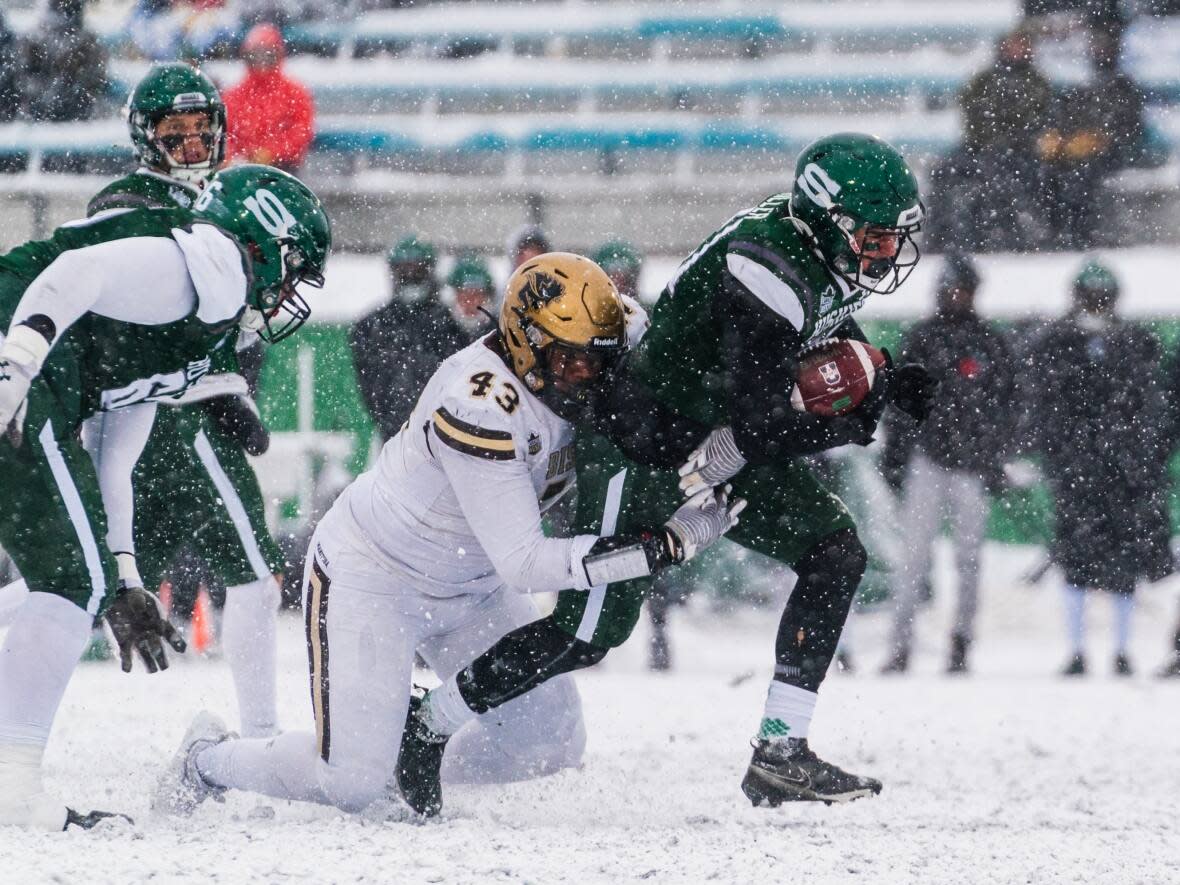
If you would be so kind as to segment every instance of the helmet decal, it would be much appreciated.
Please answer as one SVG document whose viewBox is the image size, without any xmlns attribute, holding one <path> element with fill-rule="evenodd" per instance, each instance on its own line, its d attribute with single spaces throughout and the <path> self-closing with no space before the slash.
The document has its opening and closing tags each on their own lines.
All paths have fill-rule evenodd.
<svg viewBox="0 0 1180 885">
<path fill-rule="evenodd" d="M 277 237 L 285 237 L 291 228 L 296 225 L 297 221 L 280 199 L 271 191 L 265 188 L 258 188 L 253 195 L 244 199 L 244 204 L 258 220 L 267 231 Z"/>
<path fill-rule="evenodd" d="M 841 189 L 840 185 L 834 181 L 822 167 L 813 162 L 807 164 L 797 180 L 799 186 L 810 199 L 818 206 L 824 209 L 830 209 L 834 204 L 832 198 L 838 195 Z"/>
</svg>

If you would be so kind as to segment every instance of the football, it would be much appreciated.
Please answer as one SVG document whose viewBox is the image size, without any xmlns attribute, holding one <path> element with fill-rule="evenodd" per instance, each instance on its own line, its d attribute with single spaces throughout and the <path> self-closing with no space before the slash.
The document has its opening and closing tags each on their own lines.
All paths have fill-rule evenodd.
<svg viewBox="0 0 1180 885">
<path fill-rule="evenodd" d="M 878 369 L 885 365 L 886 357 L 881 351 L 871 345 L 852 339 L 830 339 L 819 343 L 805 352 L 799 363 L 795 385 L 791 394 L 791 404 L 797 410 L 830 417 L 846 414 L 856 408 L 871 391 Z"/>
</svg>

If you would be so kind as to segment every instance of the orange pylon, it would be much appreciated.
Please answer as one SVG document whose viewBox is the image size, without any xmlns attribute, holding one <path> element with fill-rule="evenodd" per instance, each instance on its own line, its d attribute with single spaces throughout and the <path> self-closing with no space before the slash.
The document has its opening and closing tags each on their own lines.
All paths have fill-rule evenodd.
<svg viewBox="0 0 1180 885">
<path fill-rule="evenodd" d="M 211 649 L 214 640 L 213 633 L 212 601 L 206 588 L 202 584 L 193 607 L 190 626 L 190 647 L 195 654 L 205 654 Z"/>
</svg>

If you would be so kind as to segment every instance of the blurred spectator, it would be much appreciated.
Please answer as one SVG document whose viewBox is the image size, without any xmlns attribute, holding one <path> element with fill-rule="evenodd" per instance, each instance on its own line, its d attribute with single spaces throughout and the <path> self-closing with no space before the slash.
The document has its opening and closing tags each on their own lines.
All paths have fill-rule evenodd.
<svg viewBox="0 0 1180 885">
<path fill-rule="evenodd" d="M 485 262 L 473 254 L 459 257 L 446 280 L 451 289 L 452 302 L 451 307 L 452 318 L 468 337 L 469 341 L 491 328 L 491 320 L 485 311 L 493 312 L 495 300 L 495 289 L 491 274 Z"/>
<path fill-rule="evenodd" d="M 106 73 L 107 55 L 95 36 L 86 29 L 83 19 L 83 0 L 49 0 L 43 20 L 27 41 L 24 71 L 27 78 L 28 113 L 33 119 L 41 121 L 70 121 L 87 119 L 92 116 L 97 100 L 105 94 L 108 85 Z"/>
<path fill-rule="evenodd" d="M 621 294 L 639 300 L 639 281 L 642 268 L 642 258 L 637 250 L 629 243 L 622 240 L 611 240 L 600 246 L 591 257 L 605 271 Z"/>
<path fill-rule="evenodd" d="M 127 26 L 133 46 L 142 57 L 158 61 L 170 61 L 180 58 L 200 59 L 224 56 L 235 40 L 239 27 L 239 18 L 234 8 L 224 0 L 138 0 L 129 18 Z"/>
<path fill-rule="evenodd" d="M 1132 79 L 1119 70 L 1120 43 L 1116 37 L 1094 29 L 1089 35 L 1092 71 L 1089 81 L 1061 92 L 1052 105 L 1051 124 L 1038 138 L 1038 152 L 1044 164 L 1042 199 L 1055 245 L 1067 249 L 1085 249 L 1095 245 L 1095 235 L 1105 220 L 1101 192 L 1103 180 L 1113 173 L 1135 163 L 1142 154 L 1145 130 L 1143 92 Z"/>
<path fill-rule="evenodd" d="M 22 47 L 18 38 L 9 28 L 2 9 L 0 12 L 0 122 L 12 121 L 20 113 L 22 102 L 22 86 L 20 76 Z"/>
<path fill-rule="evenodd" d="M 509 273 L 528 261 L 542 254 L 552 251 L 552 246 L 550 240 L 539 225 L 527 224 L 516 230 L 508 240 L 507 251 L 509 262 Z"/>
<path fill-rule="evenodd" d="M 1166 467 L 1170 446 L 1167 402 L 1158 339 L 1144 328 L 1124 322 L 1114 315 L 1120 287 L 1110 269 L 1092 260 L 1074 278 L 1072 310 L 1063 318 L 1050 324 L 1039 341 L 1024 375 L 1036 379 L 1025 405 L 1030 444 L 1041 453 L 1056 512 L 1055 536 L 1050 555 L 1065 573 L 1065 613 L 1072 655 L 1063 673 L 1077 676 L 1086 672 L 1084 610 L 1086 591 L 1100 589 L 1111 593 L 1115 609 L 1115 673 L 1128 676 L 1133 670 L 1127 652 L 1136 581 L 1155 581 L 1173 572 L 1166 501 L 1169 488 Z"/>
<path fill-rule="evenodd" d="M 309 149 L 314 135 L 314 108 L 311 94 L 304 86 L 285 74 L 282 66 L 285 53 L 281 32 L 274 25 L 264 24 L 253 27 L 242 42 L 241 55 L 247 66 L 246 78 L 223 94 L 229 118 L 229 148 L 231 159 L 274 165 L 291 172 L 298 171 Z"/>
<path fill-rule="evenodd" d="M 932 171 L 933 239 L 950 248 L 1019 250 L 1035 245 L 1038 238 L 1034 195 L 1037 191 L 1039 161 L 1034 148 L 1052 101 L 1051 85 L 1034 64 L 1034 43 L 1028 30 L 1020 28 L 1000 39 L 992 66 L 971 78 L 960 95 L 963 131 L 962 144 Z"/>
<path fill-rule="evenodd" d="M 881 470 L 889 485 L 902 496 L 900 523 L 906 527 L 905 543 L 892 584 L 896 596 L 892 657 L 882 672 L 906 672 L 910 662 L 914 623 L 923 586 L 930 570 L 931 548 L 941 529 L 944 510 L 949 511 L 958 583 L 958 603 L 951 637 L 947 672 L 966 673 L 977 607 L 979 559 L 989 511 L 988 493 L 1001 487 L 1004 461 L 1015 426 L 1013 355 L 1002 335 L 979 316 L 974 306 L 979 277 L 973 261 L 966 255 L 948 254 L 938 283 L 936 315 L 916 324 L 903 339 L 900 361 L 922 363 L 941 380 L 931 415 L 920 425 L 895 408 L 885 418 L 888 439 Z"/>
<path fill-rule="evenodd" d="M 458 322 L 450 309 L 441 303 L 439 287 L 435 275 L 435 247 L 411 236 L 399 241 L 389 255 L 392 289 L 391 301 L 357 322 L 350 334 L 350 342 L 361 394 L 384 439 L 389 439 L 399 431 L 412 410 L 425 384 L 444 359 L 470 342 L 475 335 Z"/>
</svg>

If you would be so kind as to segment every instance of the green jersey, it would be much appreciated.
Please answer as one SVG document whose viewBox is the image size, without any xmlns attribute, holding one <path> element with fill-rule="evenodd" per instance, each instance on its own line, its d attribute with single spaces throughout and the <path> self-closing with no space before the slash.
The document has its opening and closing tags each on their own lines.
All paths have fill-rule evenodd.
<svg viewBox="0 0 1180 885">
<path fill-rule="evenodd" d="M 157 325 L 126 322 L 88 312 L 60 335 L 40 374 L 66 409 L 79 421 L 95 411 L 145 402 L 165 401 L 184 392 L 209 370 L 212 352 L 225 346 L 237 330 L 236 321 L 246 297 L 244 289 L 239 298 L 223 297 L 208 305 L 199 288 L 192 312 L 179 320 Z M 28 242 L 0 257 L 0 328 L 7 329 L 27 287 L 63 252 L 117 240 L 138 237 L 177 237 L 173 230 L 185 228 L 192 220 L 191 213 L 181 209 L 127 211 L 63 225 L 47 240 Z"/>
<path fill-rule="evenodd" d="M 97 193 L 87 205 L 87 218 L 109 209 L 166 208 L 190 209 L 201 192 L 196 185 L 181 181 L 146 167 L 142 167 L 134 172 L 112 182 Z M 220 347 L 214 354 L 209 374 L 240 374 L 240 367 L 234 346 Z"/>
<path fill-rule="evenodd" d="M 190 209 L 201 192 L 196 186 L 178 180 L 145 167 L 110 183 L 96 194 L 87 205 L 87 217 L 92 216 L 101 211 L 117 208 L 173 208 Z"/>
<path fill-rule="evenodd" d="M 651 324 L 633 359 L 634 370 L 652 389 L 659 399 L 681 413 L 709 425 L 728 423 L 724 386 L 723 338 L 718 300 L 736 297 L 727 287 L 726 276 L 737 282 L 768 309 L 767 333 L 792 339 L 797 347 L 829 336 L 864 303 L 867 293 L 850 285 L 829 270 L 825 262 L 811 250 L 786 213 L 790 192 L 771 196 L 757 206 L 734 216 L 682 262 L 652 311 Z"/>
</svg>

